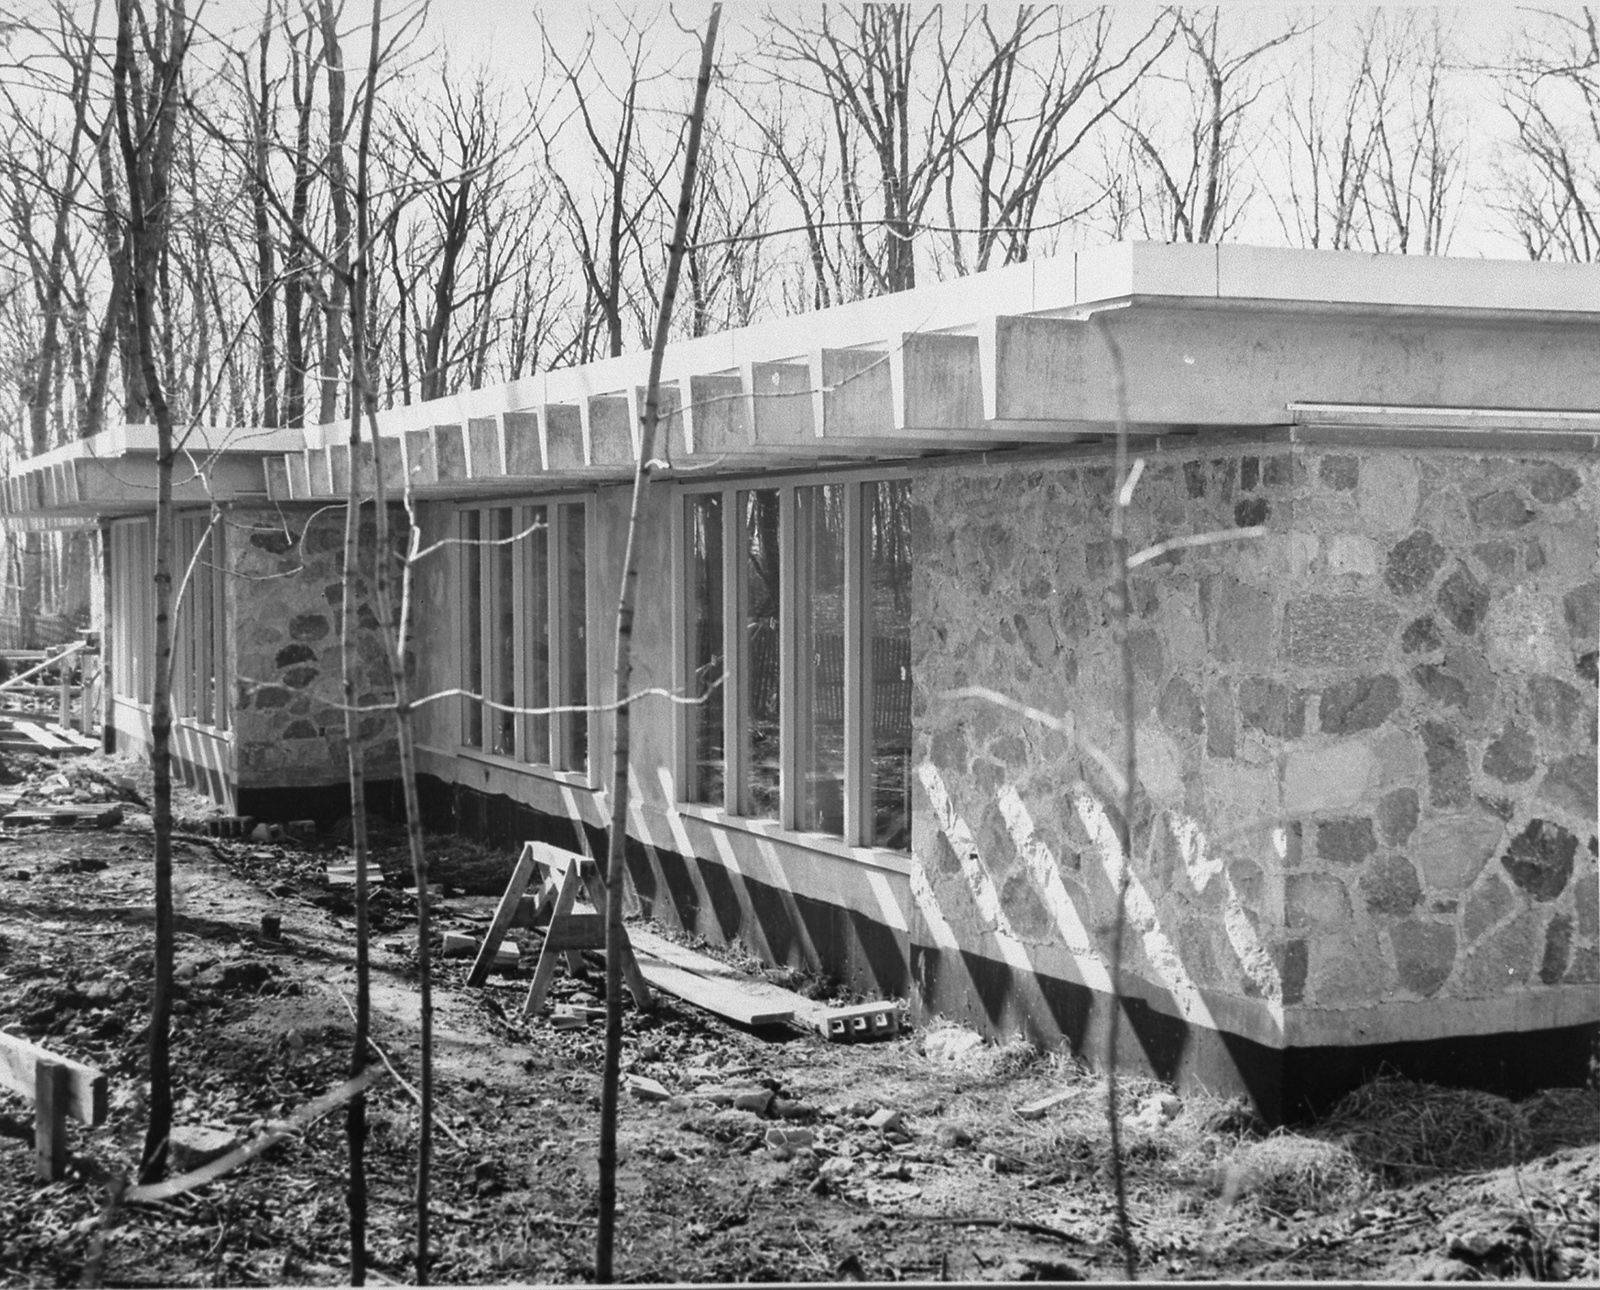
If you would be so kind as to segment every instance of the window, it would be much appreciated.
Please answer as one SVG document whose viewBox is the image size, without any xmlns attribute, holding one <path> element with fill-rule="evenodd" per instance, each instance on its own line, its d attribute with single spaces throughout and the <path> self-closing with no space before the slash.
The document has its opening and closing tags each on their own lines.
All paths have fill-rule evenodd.
<svg viewBox="0 0 1600 1290">
<path fill-rule="evenodd" d="M 154 553 L 153 524 L 147 519 L 114 521 L 110 527 L 111 613 L 111 677 L 115 695 L 145 704 L 151 702 L 154 652 Z"/>
<path fill-rule="evenodd" d="M 226 675 L 224 529 L 220 517 L 214 525 L 208 515 L 177 516 L 173 574 L 174 596 L 183 588 L 175 619 L 174 648 L 176 655 L 173 682 L 174 714 L 225 729 L 228 724 L 228 684 Z"/>
<path fill-rule="evenodd" d="M 583 501 L 463 509 L 458 513 L 461 579 L 462 712 L 460 738 L 462 745 L 506 758 L 575 771 L 588 769 L 588 715 L 585 711 L 519 713 L 516 709 L 583 708 L 588 705 L 587 566 L 587 510 Z"/>
<path fill-rule="evenodd" d="M 911 721 L 909 481 L 895 480 L 813 482 L 761 488 L 710 488 L 685 491 L 682 518 L 682 684 L 699 702 L 684 709 L 682 797 L 738 815 L 775 820 L 790 829 L 835 835 L 855 844 L 909 850 Z"/>
</svg>

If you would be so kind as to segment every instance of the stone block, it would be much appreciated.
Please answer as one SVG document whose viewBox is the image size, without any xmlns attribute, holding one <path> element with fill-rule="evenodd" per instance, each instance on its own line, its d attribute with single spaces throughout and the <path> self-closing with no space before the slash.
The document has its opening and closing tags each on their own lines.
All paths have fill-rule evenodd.
<svg viewBox="0 0 1600 1290">
<path fill-rule="evenodd" d="M 1271 505 L 1267 498 L 1258 495 L 1241 499 L 1234 504 L 1234 522 L 1237 527 L 1250 527 L 1265 524 L 1271 515 Z"/>
<path fill-rule="evenodd" d="M 1566 974 L 1570 961 L 1572 945 L 1572 923 L 1570 917 L 1558 914 L 1552 918 L 1546 929 L 1544 950 L 1539 971 L 1539 980 L 1546 984 L 1555 984 L 1560 982 Z"/>
<path fill-rule="evenodd" d="M 1469 943 L 1475 942 L 1488 930 L 1500 922 L 1517 904 L 1516 898 L 1499 876 L 1491 876 L 1468 895 L 1461 923 L 1463 935 Z"/>
<path fill-rule="evenodd" d="M 1327 455 L 1322 458 L 1319 464 L 1319 478 L 1322 485 L 1326 488 L 1337 491 L 1352 491 L 1357 488 L 1360 476 L 1360 463 L 1358 457 L 1342 455 Z"/>
<path fill-rule="evenodd" d="M 1201 701 L 1185 678 L 1175 676 L 1167 684 L 1162 692 L 1158 707 L 1158 714 L 1163 725 L 1168 732 L 1177 735 L 1202 733 L 1205 727 L 1204 714 Z"/>
<path fill-rule="evenodd" d="M 1527 982 L 1542 948 L 1541 917 L 1534 910 L 1525 910 L 1490 932 L 1472 946 L 1464 958 L 1456 992 L 1467 997 L 1492 997 L 1522 986 Z"/>
<path fill-rule="evenodd" d="M 1505 489 L 1481 495 L 1469 501 L 1469 512 L 1474 523 L 1480 527 L 1500 529 L 1512 529 L 1528 524 L 1534 517 L 1534 511 L 1522 497 L 1513 490 Z"/>
<path fill-rule="evenodd" d="M 1418 530 L 1393 546 L 1386 557 L 1385 580 L 1390 589 L 1398 594 L 1413 594 L 1427 587 L 1447 557 L 1447 551 L 1428 530 Z"/>
<path fill-rule="evenodd" d="M 1400 685 L 1394 676 L 1382 674 L 1355 678 L 1331 685 L 1323 691 L 1320 704 L 1321 729 L 1325 733 L 1344 734 L 1353 733 L 1380 726 L 1400 705 Z"/>
<path fill-rule="evenodd" d="M 1547 596 L 1526 588 L 1518 588 L 1494 599 L 1485 617 L 1484 637 L 1490 663 L 1503 671 L 1524 674 L 1561 674 L 1571 668 L 1571 655 L 1565 639 L 1565 631 L 1555 606 Z"/>
<path fill-rule="evenodd" d="M 1482 763 L 1483 772 L 1503 783 L 1521 783 L 1532 777 L 1536 769 L 1534 741 L 1531 733 L 1509 722 L 1486 748 Z"/>
<path fill-rule="evenodd" d="M 1434 619 L 1426 615 L 1413 620 L 1404 630 L 1401 637 L 1401 649 L 1405 654 L 1430 653 L 1443 647 L 1443 638 Z"/>
<path fill-rule="evenodd" d="M 1578 842 L 1577 837 L 1558 824 L 1535 817 L 1513 841 L 1500 862 L 1515 884 L 1537 901 L 1553 901 L 1564 890 L 1573 871 Z"/>
<path fill-rule="evenodd" d="M 1336 574 L 1372 577 L 1378 573 L 1378 545 L 1370 539 L 1359 535 L 1338 534 L 1331 539 L 1328 546 L 1328 563 L 1330 571 Z"/>
<path fill-rule="evenodd" d="M 1575 647 L 1580 650 L 1593 649 L 1600 637 L 1600 581 L 1591 581 L 1565 594 L 1563 601 L 1564 615 Z"/>
<path fill-rule="evenodd" d="M 332 630 L 328 618 L 324 613 L 298 615 L 290 620 L 289 629 L 292 640 L 304 642 L 322 640 L 329 636 Z"/>
<path fill-rule="evenodd" d="M 1465 713 L 1469 705 L 1470 697 L 1467 687 L 1460 679 L 1452 675 L 1445 665 L 1429 663 L 1418 665 L 1411 670 L 1411 678 L 1433 706 L 1455 708 Z"/>
<path fill-rule="evenodd" d="M 1600 812 L 1600 804 L 1597 800 L 1597 758 L 1594 750 L 1566 756 L 1552 763 L 1538 789 L 1538 798 L 1541 802 L 1565 811 L 1592 824 Z"/>
<path fill-rule="evenodd" d="M 1238 690 L 1238 713 L 1244 725 L 1276 738 L 1299 738 L 1305 731 L 1305 699 L 1278 681 L 1257 677 L 1247 677 L 1240 680 Z"/>
<path fill-rule="evenodd" d="M 1441 583 L 1435 601 L 1446 618 L 1461 634 L 1469 636 L 1474 634 L 1486 615 L 1491 598 L 1489 593 L 1464 566 L 1459 566 Z"/>
<path fill-rule="evenodd" d="M 1400 983 L 1405 989 L 1423 997 L 1433 996 L 1449 977 L 1454 967 L 1456 950 L 1456 929 L 1447 924 L 1409 920 L 1394 924 L 1390 929 L 1390 942 L 1393 947 L 1396 972 Z"/>
<path fill-rule="evenodd" d="M 1372 822 L 1369 818 L 1360 817 L 1318 821 L 1316 828 L 1316 850 L 1319 858 L 1334 863 L 1355 865 L 1361 863 L 1377 849 Z"/>
<path fill-rule="evenodd" d="M 1376 822 L 1385 841 L 1392 846 L 1401 846 L 1409 839 L 1416 827 L 1419 816 L 1419 801 L 1415 789 L 1404 787 L 1388 792 L 1379 802 Z"/>
<path fill-rule="evenodd" d="M 1286 1005 L 1294 1005 L 1303 1001 L 1308 969 L 1308 955 L 1306 942 L 1302 939 L 1291 939 L 1275 943 L 1272 949 L 1272 958 L 1281 983 L 1281 1002 Z"/>
<path fill-rule="evenodd" d="M 1341 809 L 1357 805 L 1367 792 L 1375 764 L 1372 750 L 1363 740 L 1348 740 L 1331 746 L 1293 751 L 1285 760 L 1283 775 L 1283 803 L 1285 813 L 1291 816 L 1304 816 L 1320 811 Z"/>
<path fill-rule="evenodd" d="M 1237 713 L 1232 695 L 1227 686 L 1219 684 L 1208 688 L 1205 701 L 1206 752 L 1212 757 L 1231 758 L 1236 754 L 1236 739 Z"/>
<path fill-rule="evenodd" d="M 1568 734 L 1578 728 L 1578 723 L 1588 710 L 1575 686 L 1552 676 L 1536 675 L 1528 678 L 1527 685 L 1530 708 L 1534 719 L 1541 728 L 1560 734 Z"/>
<path fill-rule="evenodd" d="M 1246 492 L 1254 491 L 1259 484 L 1260 476 L 1260 458 L 1256 456 L 1248 456 L 1241 458 L 1239 465 L 1239 486 L 1241 491 Z"/>
<path fill-rule="evenodd" d="M 1577 911 L 1579 935 L 1585 939 L 1593 939 L 1600 931 L 1600 876 L 1591 870 L 1574 882 L 1574 904 Z"/>
<path fill-rule="evenodd" d="M 1419 492 L 1419 478 L 1416 463 L 1410 459 L 1393 456 L 1372 460 L 1361 473 L 1357 489 L 1358 505 L 1368 532 L 1403 533 L 1411 527 L 1417 511 Z"/>
<path fill-rule="evenodd" d="M 1265 667 L 1272 662 L 1274 598 L 1270 593 L 1226 579 L 1215 595 L 1215 628 L 1213 637 L 1217 656 L 1224 661 L 1255 667 Z"/>
<path fill-rule="evenodd" d="M 1542 463 L 1528 476 L 1527 485 L 1534 499 L 1545 504 L 1556 504 L 1575 494 L 1581 486 L 1581 479 L 1577 472 L 1567 467 L 1552 463 Z"/>
<path fill-rule="evenodd" d="M 1303 596 L 1290 601 L 1285 612 L 1285 655 L 1293 662 L 1312 667 L 1357 667 L 1375 662 L 1385 654 L 1399 619 L 1394 609 L 1380 601 L 1344 596 Z"/>
<path fill-rule="evenodd" d="M 274 665 L 279 668 L 283 668 L 313 661 L 317 658 L 316 651 L 302 643 L 294 643 L 281 648 L 274 657 Z"/>
<path fill-rule="evenodd" d="M 1428 770 L 1430 803 L 1434 808 L 1464 805 L 1471 800 L 1470 772 L 1466 752 L 1455 729 L 1441 722 L 1429 721 L 1424 723 L 1421 731 Z"/>
<path fill-rule="evenodd" d="M 1410 913 L 1421 900 L 1422 889 L 1415 867 L 1402 855 L 1388 854 L 1375 859 L 1360 876 L 1359 887 L 1369 911 L 1386 916 L 1402 916 Z"/>
<path fill-rule="evenodd" d="M 1342 929 L 1340 934 L 1307 937 L 1311 960 L 1308 976 L 1309 994 L 1321 1006 L 1362 1005 L 1384 996 L 1392 987 L 1392 970 L 1373 930 L 1358 924 Z"/>
<path fill-rule="evenodd" d="M 1290 929 L 1314 929 L 1320 932 L 1332 931 L 1349 922 L 1351 917 L 1350 905 L 1343 883 L 1337 878 L 1330 875 L 1314 873 L 1289 874 L 1285 880 L 1285 926 Z"/>
<path fill-rule="evenodd" d="M 1278 786 L 1271 769 L 1234 762 L 1213 762 L 1206 763 L 1202 770 L 1202 781 L 1208 809 L 1213 819 L 1229 821 L 1231 828 L 1243 828 L 1274 819 L 1278 813 Z"/>
<path fill-rule="evenodd" d="M 1430 815 L 1414 834 L 1406 850 L 1421 870 L 1426 886 L 1436 890 L 1459 890 L 1470 886 L 1493 855 L 1504 834 L 1504 824 L 1498 817 L 1480 810 Z"/>
</svg>

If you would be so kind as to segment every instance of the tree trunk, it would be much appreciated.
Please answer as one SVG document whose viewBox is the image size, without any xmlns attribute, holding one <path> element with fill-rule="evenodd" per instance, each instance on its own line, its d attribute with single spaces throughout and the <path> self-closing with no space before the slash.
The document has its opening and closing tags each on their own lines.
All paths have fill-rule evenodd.
<svg viewBox="0 0 1600 1290">
<path fill-rule="evenodd" d="M 611 822 L 605 873 L 606 903 L 606 1026 L 599 1153 L 599 1206 L 595 1279 L 601 1282 L 613 1281 L 615 1244 L 617 1127 L 622 1037 L 622 909 L 625 886 L 630 722 L 631 651 L 642 521 L 653 458 L 659 411 L 660 379 L 694 191 L 695 174 L 722 5 L 714 3 L 708 21 L 686 147 L 685 168 L 654 339 L 634 482 L 615 637 L 615 730 L 612 770 Z"/>
</svg>

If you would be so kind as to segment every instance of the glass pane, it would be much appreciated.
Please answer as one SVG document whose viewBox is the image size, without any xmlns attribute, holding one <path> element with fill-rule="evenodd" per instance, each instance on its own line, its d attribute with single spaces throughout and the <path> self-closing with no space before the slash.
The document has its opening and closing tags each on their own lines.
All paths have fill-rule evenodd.
<svg viewBox="0 0 1600 1290">
<path fill-rule="evenodd" d="M 501 706 L 490 710 L 494 753 L 510 757 L 515 755 L 515 713 L 507 710 L 515 706 L 515 616 L 513 594 L 515 556 L 514 535 L 514 514 L 511 508 L 497 508 L 491 512 L 492 534 L 496 544 L 490 550 L 490 568 L 492 572 L 492 627 L 491 650 L 493 683 L 491 698 Z"/>
<path fill-rule="evenodd" d="M 842 835 L 844 803 L 844 518 L 845 486 L 836 484 L 795 489 L 796 537 L 795 565 L 797 589 L 796 702 L 797 828 Z"/>
<path fill-rule="evenodd" d="M 747 769 L 740 804 L 740 814 L 777 819 L 780 809 L 780 623 L 779 494 L 776 489 L 747 491 L 738 495 L 744 527 L 744 561 L 742 599 L 745 616 L 746 675 L 742 695 L 745 736 L 744 758 Z"/>
<path fill-rule="evenodd" d="M 871 838 L 874 845 L 901 850 L 910 850 L 911 690 L 910 614 L 911 602 L 910 484 L 905 480 L 877 482 L 868 486 L 867 507 L 868 544 L 866 582 L 867 641 L 870 653 L 871 765 L 872 803 Z"/>
<path fill-rule="evenodd" d="M 549 558 L 549 525 L 547 509 L 541 506 L 532 509 L 529 515 L 530 533 L 528 537 L 527 596 L 524 624 L 529 643 L 528 684 L 525 706 L 545 709 L 551 705 Z M 551 758 L 549 713 L 527 716 L 526 760 L 546 765 Z"/>
<path fill-rule="evenodd" d="M 476 511 L 467 511 L 461 515 L 462 559 L 464 596 L 462 644 L 463 658 L 462 687 L 468 692 L 463 698 L 463 744 L 468 747 L 481 748 L 483 744 L 483 718 L 480 697 L 483 691 L 482 641 L 482 582 L 481 514 Z"/>
<path fill-rule="evenodd" d="M 723 617 L 722 498 L 717 494 L 701 494 L 688 497 L 686 538 L 689 611 L 687 626 L 689 664 L 688 691 L 702 701 L 689 710 L 691 762 L 685 800 L 722 805 L 725 773 L 723 665 Z"/>
<path fill-rule="evenodd" d="M 562 504 L 561 509 L 563 579 L 566 602 L 563 608 L 563 686 L 562 701 L 564 705 L 582 706 L 588 703 L 585 569 L 586 557 L 585 507 L 581 504 Z M 567 735 L 563 763 L 566 769 L 585 770 L 588 758 L 588 722 L 586 712 L 574 712 L 562 723 Z"/>
</svg>

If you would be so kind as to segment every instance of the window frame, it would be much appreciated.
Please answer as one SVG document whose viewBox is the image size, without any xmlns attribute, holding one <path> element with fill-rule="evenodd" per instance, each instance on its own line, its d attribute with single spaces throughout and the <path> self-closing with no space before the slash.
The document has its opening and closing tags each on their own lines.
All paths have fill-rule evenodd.
<svg viewBox="0 0 1600 1290">
<path fill-rule="evenodd" d="M 455 503 L 450 520 L 456 551 L 459 625 L 455 633 L 456 684 L 470 691 L 468 665 L 470 587 L 467 578 L 469 549 L 465 539 L 466 517 L 475 512 L 479 518 L 478 577 L 478 637 L 481 692 L 478 700 L 463 692 L 456 710 L 453 739 L 457 754 L 593 787 L 595 782 L 594 671 L 588 609 L 594 601 L 596 507 L 588 494 L 557 494 Z M 502 510 L 511 510 L 514 558 L 512 562 L 512 682 L 516 708 L 564 706 L 575 663 L 581 660 L 584 672 L 583 703 L 588 711 L 550 713 L 544 748 L 535 750 L 535 716 L 518 711 L 513 722 L 514 747 L 510 755 L 493 749 L 498 710 L 494 708 L 497 652 L 495 624 L 504 595 L 496 573 L 493 515 Z M 542 509 L 545 526 L 544 574 L 546 591 L 545 634 L 549 650 L 549 693 L 537 703 L 529 702 L 534 672 L 533 653 L 538 638 L 526 612 L 533 585 L 535 553 L 530 531 Z M 582 659 L 575 659 L 566 646 L 574 586 L 565 559 L 573 518 L 567 508 L 581 507 L 580 527 L 584 542 Z M 482 747 L 466 742 L 468 713 L 475 702 L 481 715 Z M 572 753 L 579 722 L 587 740 L 581 765 Z"/>
<path fill-rule="evenodd" d="M 213 521 L 210 512 L 188 512 L 175 515 L 174 592 L 184 588 L 174 621 L 173 716 L 189 724 L 224 731 L 230 726 L 230 672 L 226 638 L 225 521 L 220 515 Z M 185 587 L 183 578 L 193 560 L 193 572 Z"/>
<path fill-rule="evenodd" d="M 878 467 L 847 471 L 805 472 L 678 484 L 672 504 L 673 676 L 686 697 L 694 694 L 694 659 L 689 636 L 692 611 L 688 540 L 689 498 L 712 493 L 722 496 L 723 780 L 721 802 L 692 802 L 684 796 L 694 781 L 695 735 L 693 707 L 676 705 L 674 785 L 675 809 L 762 832 L 777 829 L 831 849 L 902 859 L 911 852 L 873 843 L 872 714 L 867 573 L 867 489 L 877 483 L 912 479 L 911 469 Z M 796 490 L 824 485 L 844 485 L 844 701 L 843 834 L 819 833 L 799 829 L 798 622 Z M 744 492 L 775 489 L 779 496 L 780 669 L 779 810 L 777 818 L 746 815 L 738 809 L 748 769 L 745 763 L 745 691 L 749 675 L 746 587 L 742 572 L 745 555 L 739 498 Z"/>
</svg>

